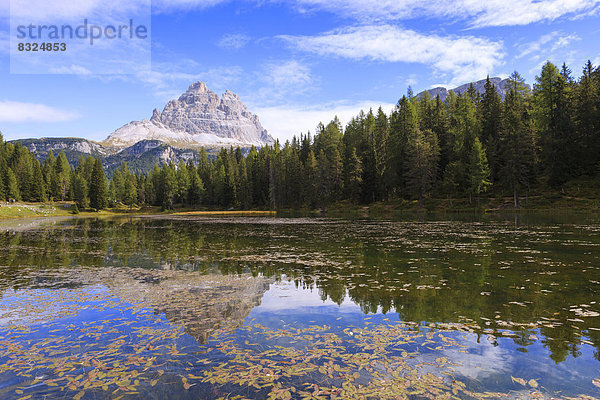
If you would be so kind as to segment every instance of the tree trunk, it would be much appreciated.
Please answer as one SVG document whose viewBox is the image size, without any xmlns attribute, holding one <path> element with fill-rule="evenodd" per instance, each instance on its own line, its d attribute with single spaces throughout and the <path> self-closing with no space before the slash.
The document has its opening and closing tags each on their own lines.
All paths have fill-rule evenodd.
<svg viewBox="0 0 600 400">
<path fill-rule="evenodd" d="M 518 208 L 518 200 L 517 191 L 518 190 L 514 189 L 514 195 L 513 193 L 514 199 L 514 205 L 515 209 Z"/>
</svg>

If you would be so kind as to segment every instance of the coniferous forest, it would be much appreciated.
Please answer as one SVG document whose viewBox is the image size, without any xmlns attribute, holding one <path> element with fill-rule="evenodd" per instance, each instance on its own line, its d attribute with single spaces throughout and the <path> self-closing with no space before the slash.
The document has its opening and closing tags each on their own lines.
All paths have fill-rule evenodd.
<svg viewBox="0 0 600 400">
<path fill-rule="evenodd" d="M 588 62 L 577 79 L 565 64 L 560 69 L 549 62 L 544 65 L 531 91 L 517 72 L 510 75 L 508 91 L 503 101 L 489 79 L 481 96 L 473 87 L 457 96 L 452 91 L 444 101 L 424 95 L 418 98 L 409 93 L 401 98 L 389 116 L 382 110 L 362 112 L 343 127 L 336 117 L 326 125 L 320 124 L 315 134 L 303 134 L 289 142 L 259 149 L 252 147 L 247 155 L 240 149 L 222 149 L 215 159 L 202 150 L 199 163 L 156 165 L 148 174 L 134 174 L 123 164 L 108 181 L 100 159 L 81 158 L 76 168 L 71 168 L 64 154 L 50 155 L 42 164 L 24 147 L 16 143 L 5 143 L 0 135 L 0 198 L 36 202 L 72 200 L 81 208 L 101 209 L 120 204 L 131 206 L 154 205 L 170 210 L 176 205 L 217 208 L 320 208 L 344 200 L 356 205 L 401 199 L 423 200 L 427 198 L 467 198 L 475 203 L 483 193 L 491 191 L 511 196 L 518 207 L 520 198 L 533 187 L 555 189 L 573 179 L 597 175 L 600 169 L 600 70 Z"/>
</svg>

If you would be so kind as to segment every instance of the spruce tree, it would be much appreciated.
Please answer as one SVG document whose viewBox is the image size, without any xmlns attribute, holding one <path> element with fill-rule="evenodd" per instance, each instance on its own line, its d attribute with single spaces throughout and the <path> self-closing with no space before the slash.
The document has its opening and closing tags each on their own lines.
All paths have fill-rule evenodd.
<svg viewBox="0 0 600 400">
<path fill-rule="evenodd" d="M 409 193 L 418 197 L 420 207 L 422 207 L 424 197 L 432 188 L 437 176 L 437 169 L 439 158 L 439 145 L 435 133 L 428 131 L 424 132 L 417 130 L 409 139 L 408 146 L 407 171 L 407 188 Z"/>
<path fill-rule="evenodd" d="M 346 190 L 346 194 L 353 204 L 359 203 L 361 195 L 363 179 L 362 177 L 363 171 L 362 167 L 362 163 L 356 152 L 356 148 L 352 148 L 349 159 L 347 163 L 347 169 L 346 184 L 345 186 Z"/>
<path fill-rule="evenodd" d="M 584 173 L 588 174 L 592 174 L 596 172 L 595 167 L 600 161 L 600 79 L 596 79 L 599 74 L 589 59 L 583 70 L 583 74 L 579 81 L 575 94 L 574 102 L 575 114 L 575 122 L 578 133 L 578 138 Z"/>
<path fill-rule="evenodd" d="M 500 131 L 502 123 L 502 106 L 500 97 L 495 87 L 491 82 L 488 75 L 485 85 L 485 91 L 482 97 L 479 108 L 479 112 L 481 120 L 481 139 L 482 143 L 486 149 L 490 168 L 490 179 L 497 182 L 500 168 L 499 142 Z"/>
<path fill-rule="evenodd" d="M 86 181 L 80 173 L 76 173 L 73 178 L 72 184 L 73 188 L 73 199 L 76 203 L 79 209 L 83 209 L 87 208 L 89 204 L 88 191 L 88 187 Z"/>
<path fill-rule="evenodd" d="M 202 200 L 205 189 L 202 181 L 198 173 L 196 168 L 190 164 L 189 172 L 190 182 L 188 196 L 189 205 L 197 207 L 202 203 Z"/>
<path fill-rule="evenodd" d="M 541 137 L 542 161 L 549 185 L 556 186 L 563 184 L 574 174 L 575 156 L 575 147 L 577 143 L 572 140 L 572 128 L 568 105 L 569 97 L 569 83 L 566 77 L 560 73 L 557 67 L 548 61 L 543 67 L 540 76 L 536 77 L 536 83 L 534 87 L 534 109 L 535 123 Z"/>
<path fill-rule="evenodd" d="M 19 201 L 21 197 L 19 190 L 18 182 L 16 176 L 10 167 L 7 170 L 6 182 L 7 194 L 7 198 L 12 200 Z"/>
<path fill-rule="evenodd" d="M 56 175 L 56 183 L 59 187 L 55 189 L 55 195 L 59 198 L 64 201 L 68 197 L 70 186 L 70 177 L 71 169 L 65 154 L 64 151 L 61 151 L 55 162 L 54 167 Z"/>
<path fill-rule="evenodd" d="M 390 156 L 388 159 L 390 171 L 393 177 L 392 182 L 393 188 L 399 193 L 404 193 L 406 186 L 406 163 L 409 138 L 417 133 L 418 125 L 418 116 L 414 106 L 407 97 L 402 97 L 390 118 Z"/>
<path fill-rule="evenodd" d="M 512 191 L 515 207 L 518 207 L 518 192 L 523 188 L 529 187 L 534 175 L 535 147 L 526 101 L 527 91 L 523 78 L 515 71 L 510 77 L 508 83 L 508 91 L 504 106 L 504 115 L 500 140 L 500 148 L 501 162 L 500 179 L 504 186 Z"/>
<path fill-rule="evenodd" d="M 489 176 L 490 175 L 488 163 L 485 151 L 478 137 L 476 137 L 470 152 L 469 157 L 468 173 L 469 181 L 469 195 L 473 194 L 477 196 L 478 206 L 479 204 L 480 193 L 486 192 L 490 185 Z"/>
<path fill-rule="evenodd" d="M 130 211 L 137 200 L 137 191 L 135 186 L 133 182 L 133 175 L 129 175 L 124 183 L 123 194 L 123 201 L 125 205 L 129 206 Z"/>
<path fill-rule="evenodd" d="M 100 159 L 96 159 L 94 166 L 90 183 L 89 192 L 90 206 L 95 209 L 100 210 L 105 208 L 107 204 L 107 195 L 108 187 L 106 177 L 103 170 L 102 163 Z"/>
<path fill-rule="evenodd" d="M 44 179 L 40 162 L 32 156 L 33 172 L 32 178 L 31 193 L 31 201 L 40 202 L 46 202 L 46 191 Z"/>
</svg>

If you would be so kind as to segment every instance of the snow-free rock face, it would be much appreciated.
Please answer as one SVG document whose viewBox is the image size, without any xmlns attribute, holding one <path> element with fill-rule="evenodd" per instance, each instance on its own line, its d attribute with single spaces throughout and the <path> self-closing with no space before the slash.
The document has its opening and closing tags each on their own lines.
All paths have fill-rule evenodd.
<svg viewBox="0 0 600 400">
<path fill-rule="evenodd" d="M 250 112 L 238 96 L 230 91 L 226 91 L 221 97 L 209 90 L 203 82 L 198 82 L 191 85 L 185 93 L 181 95 L 179 99 L 170 101 L 161 112 L 155 109 L 150 120 L 134 121 L 111 133 L 104 143 L 108 146 L 123 147 L 130 146 L 142 140 L 159 140 L 175 147 L 185 148 L 207 146 L 262 146 L 273 143 L 273 139 L 261 125 L 258 117 Z"/>
<path fill-rule="evenodd" d="M 422 92 L 417 95 L 417 98 L 421 98 L 426 92 L 433 98 L 439 95 L 443 102 L 450 92 L 453 92 L 458 95 L 460 93 L 466 92 L 471 84 L 473 85 L 475 90 L 481 95 L 485 92 L 485 87 L 486 79 L 465 84 L 453 89 L 449 90 L 443 87 L 439 87 Z M 494 85 L 501 99 L 504 100 L 508 90 L 508 79 L 502 79 L 498 77 L 490 78 L 490 82 Z"/>
</svg>

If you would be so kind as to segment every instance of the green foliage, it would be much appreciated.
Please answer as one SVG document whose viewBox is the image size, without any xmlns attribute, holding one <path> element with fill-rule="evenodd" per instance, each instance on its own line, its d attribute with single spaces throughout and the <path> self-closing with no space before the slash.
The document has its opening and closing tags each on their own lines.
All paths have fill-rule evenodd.
<svg viewBox="0 0 600 400">
<path fill-rule="evenodd" d="M 84 209 L 88 207 L 89 203 L 87 182 L 85 180 L 80 174 L 76 173 L 73 178 L 72 183 L 73 181 L 73 196 L 76 203 L 78 207 Z"/>
<path fill-rule="evenodd" d="M 535 178 L 535 138 L 533 134 L 529 109 L 527 105 L 527 91 L 522 77 L 516 71 L 509 79 L 509 86 L 504 108 L 502 127 L 499 144 L 499 152 L 502 162 L 499 175 L 501 183 L 512 191 L 514 195 L 515 206 L 518 206 L 518 192 L 524 188 L 528 188 Z"/>
<path fill-rule="evenodd" d="M 413 196 L 417 196 L 421 205 L 424 197 L 432 188 L 436 179 L 440 151 L 437 136 L 431 131 L 422 132 L 421 130 L 417 130 L 409 139 L 408 144 L 407 175 L 407 189 L 409 194 Z"/>
<path fill-rule="evenodd" d="M 320 123 L 314 136 L 309 132 L 282 144 L 246 149 L 222 148 L 216 156 L 211 156 L 202 148 L 198 153 L 198 162 L 158 165 L 153 155 L 118 166 L 116 157 L 103 163 L 113 177 L 107 182 L 101 161 L 90 156 L 80 158 L 74 170 L 68 164 L 74 154 L 61 152 L 56 158 L 50 150 L 42 165 L 19 143 L 5 143 L 0 135 L 0 200 L 9 198 L 40 202 L 47 200 L 74 200 L 80 208 L 92 207 L 98 209 L 120 204 L 161 206 L 166 211 L 178 206 L 236 209 L 325 208 L 330 204 L 346 200 L 354 204 L 401 199 L 423 199 L 428 196 L 478 196 L 494 186 L 496 192 L 511 191 L 517 207 L 519 194 L 535 184 L 561 186 L 571 179 L 600 172 L 600 71 L 588 61 L 579 80 L 574 80 L 565 64 L 561 69 L 548 62 L 544 65 L 531 93 L 518 73 L 511 74 L 504 101 L 488 77 L 482 96 L 471 86 L 461 95 L 450 92 L 445 101 L 425 95 L 421 97 L 403 96 L 389 116 L 381 109 L 361 112 L 343 128 L 337 116 L 327 124 Z"/>
<path fill-rule="evenodd" d="M 102 164 L 100 159 L 96 159 L 92 172 L 90 185 L 89 190 L 90 206 L 95 209 L 99 210 L 104 209 L 107 205 L 107 201 L 108 187 Z"/>
<path fill-rule="evenodd" d="M 16 176 L 10 167 L 7 170 L 6 177 L 7 199 L 17 200 L 15 201 L 21 200 L 21 196 Z"/>
</svg>

